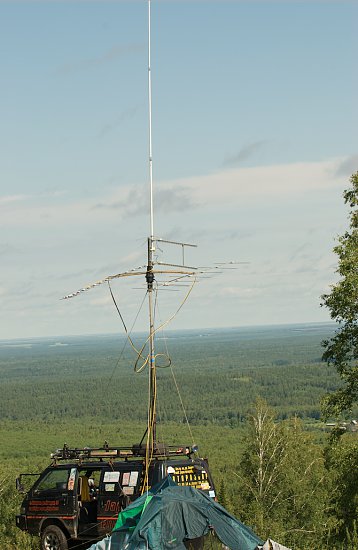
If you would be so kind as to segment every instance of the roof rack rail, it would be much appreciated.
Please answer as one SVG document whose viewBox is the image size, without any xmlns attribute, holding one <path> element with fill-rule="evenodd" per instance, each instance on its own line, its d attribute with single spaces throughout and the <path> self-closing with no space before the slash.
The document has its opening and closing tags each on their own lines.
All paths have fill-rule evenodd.
<svg viewBox="0 0 358 550">
<path fill-rule="evenodd" d="M 99 460 L 108 459 L 125 458 L 123 459 L 145 457 L 146 449 L 142 444 L 134 445 L 130 447 L 124 447 L 110 446 L 105 440 L 103 447 L 95 447 L 71 448 L 65 443 L 63 448 L 55 450 L 50 456 L 55 462 L 59 460 L 76 460 L 80 461 L 84 460 L 95 459 Z M 190 457 L 195 452 L 197 452 L 197 446 L 165 446 L 159 443 L 156 446 L 153 450 L 153 458 L 164 458 L 172 456 L 180 456 L 184 455 Z"/>
</svg>

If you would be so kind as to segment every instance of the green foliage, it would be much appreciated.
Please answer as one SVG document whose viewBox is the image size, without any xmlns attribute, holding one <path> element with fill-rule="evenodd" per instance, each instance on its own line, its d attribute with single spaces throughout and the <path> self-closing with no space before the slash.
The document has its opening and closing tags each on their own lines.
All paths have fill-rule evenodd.
<svg viewBox="0 0 358 550">
<path fill-rule="evenodd" d="M 324 398 L 322 402 L 323 413 L 326 418 L 330 416 L 338 417 L 347 411 L 351 411 L 358 399 L 358 172 L 351 176 L 352 187 L 344 192 L 344 202 L 350 206 L 349 220 L 350 224 L 349 230 L 338 239 L 338 243 L 334 250 L 338 257 L 338 265 L 337 272 L 340 278 L 336 284 L 332 285 L 330 293 L 322 296 L 323 304 L 329 309 L 332 319 L 339 323 L 339 327 L 334 336 L 323 341 L 324 351 L 323 358 L 328 364 L 334 366 L 343 384 Z M 330 438 L 330 444 L 326 450 L 326 467 L 329 473 L 331 491 L 327 504 L 327 540 L 332 547 L 352 549 L 358 547 L 357 521 L 358 513 L 358 446 L 356 434 L 344 435 L 344 430 L 337 425 Z"/>
<path fill-rule="evenodd" d="M 350 209 L 349 219 L 351 228 L 345 234 L 338 238 L 338 244 L 333 250 L 338 256 L 338 265 L 337 272 L 340 277 L 339 281 L 331 287 L 331 292 L 322 296 L 323 305 L 329 309 L 331 317 L 340 325 L 334 337 L 323 341 L 324 350 L 323 359 L 335 367 L 344 385 L 325 397 L 323 401 L 323 409 L 326 417 L 331 416 L 339 416 L 342 412 L 351 410 L 353 405 L 358 399 L 358 172 L 351 177 L 352 187 L 344 192 L 345 203 L 349 205 Z"/>
<path fill-rule="evenodd" d="M 358 542 L 357 528 L 358 508 L 358 444 L 356 435 L 349 436 L 348 434 L 343 437 L 338 439 L 326 449 L 326 465 L 331 477 L 331 490 L 328 506 L 327 521 L 329 528 L 329 539 L 332 544 L 342 544 L 348 547 Z M 358 544 L 354 547 L 357 548 Z"/>
<path fill-rule="evenodd" d="M 291 421 L 276 423 L 272 411 L 263 400 L 258 400 L 250 422 L 245 448 L 240 464 L 240 517 L 256 531 L 264 539 L 270 537 L 294 548 L 318 548 L 324 535 L 323 521 L 324 515 L 324 507 L 327 497 L 322 449 L 313 442 L 312 436 L 304 432 L 301 422 L 296 418 Z"/>
<path fill-rule="evenodd" d="M 16 470 L 7 465 L 5 469 L 2 464 L 0 467 L 0 548 L 5 550 L 37 550 L 39 542 L 37 538 L 30 536 L 16 528 L 15 523 L 15 515 L 18 513 L 21 500 L 15 489 L 15 484 Z"/>
</svg>

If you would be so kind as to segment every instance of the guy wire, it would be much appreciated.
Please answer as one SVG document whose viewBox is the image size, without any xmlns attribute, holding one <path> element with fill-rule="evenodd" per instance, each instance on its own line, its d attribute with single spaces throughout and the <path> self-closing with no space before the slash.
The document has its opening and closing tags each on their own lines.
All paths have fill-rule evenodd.
<svg viewBox="0 0 358 550">
<path fill-rule="evenodd" d="M 170 369 L 173 379 L 177 392 L 181 405 L 184 416 L 193 446 L 195 442 L 194 439 L 190 424 L 188 418 L 184 404 L 180 391 L 178 383 L 175 376 L 174 370 L 173 368 L 174 366 L 171 362 L 170 367 Z M 165 333 L 163 329 L 162 332 L 167 356 L 169 356 L 169 352 L 167 344 L 167 338 Z"/>
<path fill-rule="evenodd" d="M 126 334 L 131 346 L 138 356 L 138 357 L 142 357 L 144 359 L 141 355 L 142 350 L 143 352 L 144 346 L 139 352 L 136 348 L 130 336 L 130 332 L 128 332 L 127 328 L 122 315 L 120 311 L 112 291 L 111 286 L 109 281 L 108 280 L 108 284 L 111 296 L 113 301 L 121 320 Z M 136 321 L 140 312 L 146 297 L 147 293 L 146 291 L 146 293 L 141 304 L 131 330 L 133 329 L 134 324 Z"/>
<path fill-rule="evenodd" d="M 112 299 L 118 312 L 121 319 L 126 332 L 127 337 L 122 348 L 121 352 L 113 369 L 110 377 L 108 383 L 107 390 L 113 378 L 115 372 L 123 355 L 126 346 L 128 341 L 132 342 L 130 336 L 136 323 L 141 310 L 145 301 L 147 293 L 146 292 L 144 296 L 130 330 L 128 334 L 128 332 L 122 316 L 111 289 L 110 285 L 108 280 L 109 289 L 111 293 Z M 138 353 L 134 346 L 132 344 L 132 348 Z"/>
</svg>

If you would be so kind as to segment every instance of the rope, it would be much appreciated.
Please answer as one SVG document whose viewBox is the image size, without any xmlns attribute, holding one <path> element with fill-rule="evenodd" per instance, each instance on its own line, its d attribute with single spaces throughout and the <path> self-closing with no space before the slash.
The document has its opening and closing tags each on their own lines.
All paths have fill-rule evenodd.
<svg viewBox="0 0 358 550">
<path fill-rule="evenodd" d="M 182 408 L 184 416 L 187 426 L 191 439 L 193 445 L 195 444 L 193 435 L 188 418 L 186 412 L 186 411 L 181 395 L 180 391 L 172 366 L 170 368 L 174 382 L 178 395 Z"/>
</svg>

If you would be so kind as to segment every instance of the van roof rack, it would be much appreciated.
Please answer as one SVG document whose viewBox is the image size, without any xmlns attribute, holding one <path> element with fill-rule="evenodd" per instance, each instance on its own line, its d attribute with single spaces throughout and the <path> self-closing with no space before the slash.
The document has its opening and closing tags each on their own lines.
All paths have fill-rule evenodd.
<svg viewBox="0 0 358 550">
<path fill-rule="evenodd" d="M 50 457 L 55 462 L 63 460 L 78 460 L 78 461 L 94 459 L 98 460 L 109 459 L 111 460 L 119 458 L 144 458 L 146 453 L 146 447 L 140 444 L 129 447 L 124 447 L 110 446 L 105 440 L 103 447 L 95 447 L 71 448 L 65 443 L 63 447 L 51 453 Z M 165 446 L 158 442 L 152 453 L 153 458 L 163 458 L 175 456 L 186 456 L 191 459 L 192 454 L 198 451 L 195 445 L 191 446 Z"/>
</svg>

